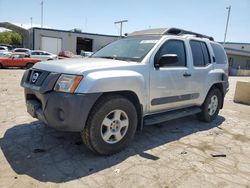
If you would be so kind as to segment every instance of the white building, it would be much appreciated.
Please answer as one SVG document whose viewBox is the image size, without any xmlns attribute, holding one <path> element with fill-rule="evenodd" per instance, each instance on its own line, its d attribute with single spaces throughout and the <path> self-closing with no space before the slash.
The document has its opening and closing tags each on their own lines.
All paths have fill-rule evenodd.
<svg viewBox="0 0 250 188">
<path fill-rule="evenodd" d="M 223 45 L 226 51 L 228 57 L 229 65 L 230 75 L 249 75 L 250 77 L 250 43 L 239 43 L 231 42 L 227 42 L 224 44 Z"/>
</svg>

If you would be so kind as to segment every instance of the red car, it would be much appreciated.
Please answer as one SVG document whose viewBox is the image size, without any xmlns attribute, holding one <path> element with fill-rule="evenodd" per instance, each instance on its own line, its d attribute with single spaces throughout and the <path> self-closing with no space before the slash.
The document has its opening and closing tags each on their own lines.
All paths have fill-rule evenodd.
<svg viewBox="0 0 250 188">
<path fill-rule="evenodd" d="M 30 68 L 36 63 L 41 61 L 40 59 L 34 58 L 29 58 L 31 57 L 27 54 L 23 53 L 14 53 L 7 57 L 0 57 L 0 68 L 9 67 L 21 67 Z"/>
</svg>

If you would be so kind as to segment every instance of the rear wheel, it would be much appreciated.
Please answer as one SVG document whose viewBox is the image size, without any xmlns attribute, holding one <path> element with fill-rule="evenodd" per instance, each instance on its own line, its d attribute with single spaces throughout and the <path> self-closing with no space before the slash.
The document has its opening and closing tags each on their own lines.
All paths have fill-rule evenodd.
<svg viewBox="0 0 250 188">
<path fill-rule="evenodd" d="M 26 68 L 28 69 L 32 67 L 33 67 L 34 63 L 27 63 Z"/>
<path fill-rule="evenodd" d="M 214 120 L 217 116 L 219 112 L 222 103 L 223 97 L 222 99 L 222 94 L 219 89 L 215 88 L 213 88 L 208 94 L 202 107 L 202 111 L 199 115 L 200 119 L 206 122 L 210 122 Z"/>
<path fill-rule="evenodd" d="M 89 149 L 96 153 L 104 155 L 108 155 L 116 153 L 127 147 L 130 142 L 133 138 L 136 130 L 137 122 L 137 113 L 134 105 L 126 98 L 122 96 L 118 95 L 109 95 L 100 99 L 98 103 L 95 105 L 90 113 L 87 123 L 84 130 L 81 134 L 83 141 Z"/>
<path fill-rule="evenodd" d="M 4 68 L 3 67 L 1 63 L 0 64 L 0 69 Z"/>
</svg>

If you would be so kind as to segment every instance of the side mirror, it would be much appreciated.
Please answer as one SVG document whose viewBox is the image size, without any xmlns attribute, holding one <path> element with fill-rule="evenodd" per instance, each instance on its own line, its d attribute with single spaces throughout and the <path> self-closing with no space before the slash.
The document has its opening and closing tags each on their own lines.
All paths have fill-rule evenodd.
<svg viewBox="0 0 250 188">
<path fill-rule="evenodd" d="M 159 58 L 155 64 L 156 69 L 157 68 L 164 67 L 169 65 L 174 64 L 178 62 L 178 56 L 175 54 L 167 54 L 163 55 Z"/>
</svg>

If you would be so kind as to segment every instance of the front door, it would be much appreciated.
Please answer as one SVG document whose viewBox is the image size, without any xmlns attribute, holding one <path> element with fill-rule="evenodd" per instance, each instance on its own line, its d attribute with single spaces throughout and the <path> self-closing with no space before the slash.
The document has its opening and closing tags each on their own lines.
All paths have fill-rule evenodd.
<svg viewBox="0 0 250 188">
<path fill-rule="evenodd" d="M 189 69 L 188 59 L 185 41 L 181 40 L 174 40 L 170 39 L 165 42 L 160 48 L 156 54 L 154 58 L 155 63 L 162 55 L 171 54 L 176 54 L 178 58 L 178 62 L 176 63 L 167 65 L 163 67 L 158 68 L 152 68 L 150 72 L 150 112 L 155 112 L 162 111 L 184 107 L 193 105 L 193 99 L 199 97 L 192 91 L 191 86 L 191 75 Z"/>
<path fill-rule="evenodd" d="M 14 67 L 20 67 L 25 66 L 24 57 L 26 55 L 22 54 L 14 54 L 10 57 L 12 58 L 11 62 L 11 66 Z"/>
</svg>

